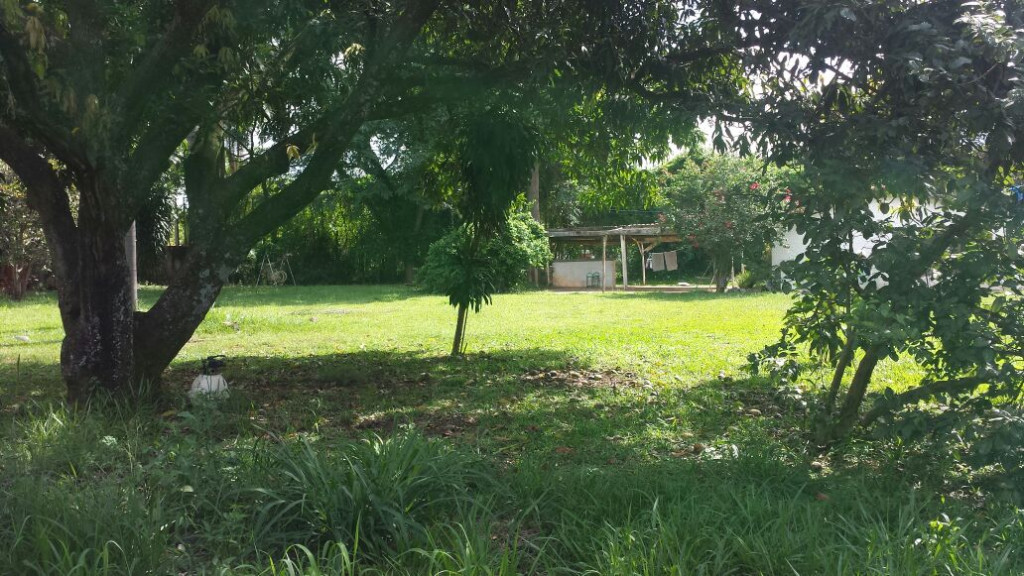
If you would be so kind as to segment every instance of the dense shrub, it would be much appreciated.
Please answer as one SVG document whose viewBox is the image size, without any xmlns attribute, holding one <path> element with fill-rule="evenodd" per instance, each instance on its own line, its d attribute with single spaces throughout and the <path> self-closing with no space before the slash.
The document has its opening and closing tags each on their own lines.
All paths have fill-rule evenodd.
<svg viewBox="0 0 1024 576">
<path fill-rule="evenodd" d="M 522 287 L 526 282 L 528 268 L 543 266 L 552 258 L 544 228 L 528 213 L 516 210 L 509 214 L 507 224 L 494 239 L 484 240 L 477 259 L 482 270 L 478 270 L 477 282 L 489 283 L 492 292 L 508 292 Z M 426 260 L 417 277 L 418 282 L 430 292 L 449 294 L 457 287 L 466 285 L 467 266 L 463 260 L 466 247 L 470 243 L 471 229 L 467 224 L 452 230 L 430 247 Z"/>
<path fill-rule="evenodd" d="M 794 176 L 790 171 L 764 167 L 757 158 L 695 153 L 672 162 L 664 167 L 662 192 L 667 198 L 671 207 L 668 211 L 678 232 L 695 248 L 699 248 L 707 253 L 714 268 L 715 283 L 718 291 L 724 291 L 732 270 L 745 260 L 753 262 L 780 235 L 781 227 L 770 209 L 774 200 L 789 195 L 788 183 Z"/>
</svg>

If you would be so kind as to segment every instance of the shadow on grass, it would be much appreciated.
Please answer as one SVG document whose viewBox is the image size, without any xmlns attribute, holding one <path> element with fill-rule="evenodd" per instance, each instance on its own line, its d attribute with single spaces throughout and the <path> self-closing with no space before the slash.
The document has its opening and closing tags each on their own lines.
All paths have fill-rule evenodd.
<svg viewBox="0 0 1024 576">
<path fill-rule="evenodd" d="M 234 391 L 231 411 L 276 434 L 313 431 L 351 436 L 372 432 L 387 434 L 398 428 L 415 428 L 429 435 L 445 437 L 513 462 L 532 454 L 568 464 L 598 464 L 653 461 L 664 458 L 689 459 L 728 457 L 740 444 L 793 442 L 804 417 L 802 400 L 783 395 L 762 379 L 712 380 L 694 383 L 653 384 L 624 369 L 597 369 L 582 360 L 557 350 L 535 349 L 473 354 L 458 358 L 406 351 L 373 350 L 285 359 L 251 356 L 229 358 L 225 375 Z M 179 366 L 169 372 L 166 381 L 170 389 L 184 392 L 198 371 Z"/>
<path fill-rule="evenodd" d="M 530 500 L 543 501 L 555 483 L 565 483 L 552 503 L 568 510 L 581 510 L 592 494 L 621 493 L 621 498 L 605 498 L 584 523 L 597 525 L 609 518 L 608 506 L 620 510 L 655 508 L 657 501 L 680 496 L 679 507 L 702 492 L 715 501 L 703 508 L 724 515 L 738 504 L 751 514 L 751 527 L 779 512 L 795 517 L 811 506 L 823 515 L 855 512 L 866 494 L 888 501 L 878 509 L 898 509 L 921 485 L 940 489 L 948 471 L 935 454 L 895 452 L 881 444 L 840 451 L 815 469 L 810 463 L 823 458 L 805 440 L 808 418 L 804 395 L 796 388 L 779 388 L 760 378 L 706 380 L 687 385 L 652 384 L 624 370 L 600 370 L 561 352 L 541 348 L 452 358 L 408 352 L 374 350 L 287 360 L 247 357 L 233 359 L 227 374 L 236 390 L 232 412 L 281 437 L 306 433 L 338 441 L 374 433 L 385 436 L 410 428 L 476 452 L 501 470 L 514 471 L 517 488 Z"/>
<path fill-rule="evenodd" d="M 714 300 L 763 298 L 766 293 L 759 291 L 737 291 L 722 293 L 706 291 L 675 292 L 669 291 L 662 292 L 656 291 L 629 291 L 623 292 L 622 290 L 604 293 L 615 298 L 630 299 L 639 299 L 661 301 L 695 302 Z"/>
<path fill-rule="evenodd" d="M 4 351 L 6 357 L 0 358 L 0 413 L 7 412 L 12 408 L 29 401 L 58 402 L 62 400 L 65 390 L 61 377 L 60 366 L 56 363 L 43 363 L 32 361 L 23 361 L 17 354 L 8 354 Z"/>
<path fill-rule="evenodd" d="M 224 373 L 232 388 L 231 400 L 223 405 L 219 436 L 315 433 L 325 437 L 348 438 L 374 433 L 385 435 L 408 427 L 470 447 L 499 462 L 517 466 L 529 461 L 545 467 L 634 467 L 667 462 L 681 464 L 733 460 L 743 454 L 759 454 L 765 459 L 807 464 L 818 456 L 805 439 L 809 419 L 804 392 L 794 387 L 779 388 L 761 378 L 719 379 L 651 383 L 626 370 L 600 369 L 561 351 L 535 348 L 468 355 L 460 358 L 411 351 L 373 350 L 289 358 L 252 356 L 230 357 Z M 10 413 L 18 403 L 60 401 L 63 393 L 56 365 L 22 365 L 21 379 L 0 389 L 3 411 Z M 186 392 L 199 367 L 178 364 L 165 374 L 166 409 L 184 409 Z"/>
<path fill-rule="evenodd" d="M 380 302 L 394 302 L 428 294 L 414 288 L 400 285 L 375 285 L 357 286 L 345 285 L 343 286 L 303 286 L 300 291 L 291 286 L 228 286 L 223 288 L 215 306 L 232 306 L 256 308 L 298 306 L 323 306 L 332 307 Z M 140 297 L 144 308 L 148 308 L 158 299 L 164 288 L 157 286 L 150 286 L 140 289 Z"/>
<path fill-rule="evenodd" d="M 555 554 L 549 562 L 597 562 L 596 551 L 633 541 L 665 556 L 665 564 L 696 566 L 701 558 L 678 559 L 670 554 L 691 545 L 699 556 L 720 542 L 755 542 L 781 559 L 794 559 L 802 573 L 830 573 L 828 562 L 850 538 L 860 547 L 860 533 L 849 534 L 836 517 L 895 536 L 900 548 L 915 539 L 920 521 L 935 517 L 943 477 L 922 467 L 911 474 L 886 462 L 880 451 L 815 469 L 799 433 L 806 416 L 799 396 L 758 379 L 710 379 L 690 385 L 651 383 L 625 371 L 599 370 L 562 352 L 537 348 L 512 352 L 480 353 L 457 359 L 407 351 L 372 350 L 295 358 L 233 357 L 225 372 L 233 391 L 229 400 L 206 411 L 198 405 L 188 406 L 181 396 L 196 372 L 180 365 L 166 375 L 177 409 L 148 411 L 135 443 L 146 450 L 179 439 L 184 454 L 195 436 L 211 444 L 207 471 L 225 468 L 219 454 L 250 453 L 249 441 L 272 436 L 296 443 L 299 437 L 315 437 L 314 444 L 326 453 L 352 438 L 374 433 L 385 437 L 408 427 L 474 452 L 507 490 L 491 494 L 503 526 L 522 517 L 522 534 Z M 29 460 L 38 475 L 73 469 L 86 476 L 103 477 L 121 452 L 104 442 L 108 434 L 122 440 L 128 435 L 114 430 L 117 419 L 69 420 L 67 428 L 24 428 L 21 438 L 36 438 Z M 744 544 L 722 551 L 722 565 L 706 573 L 773 573 Z M 811 559 L 806 550 L 825 550 Z M 186 484 L 202 489 L 193 478 Z"/>
</svg>

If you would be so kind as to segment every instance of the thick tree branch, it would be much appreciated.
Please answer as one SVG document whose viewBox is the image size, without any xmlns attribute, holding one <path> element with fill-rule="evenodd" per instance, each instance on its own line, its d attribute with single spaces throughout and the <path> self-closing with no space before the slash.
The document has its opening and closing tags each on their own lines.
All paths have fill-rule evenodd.
<svg viewBox="0 0 1024 576">
<path fill-rule="evenodd" d="M 250 244 L 296 214 L 329 185 L 338 165 L 357 131 L 370 115 L 381 90 L 381 72 L 394 59 L 404 55 L 441 0 L 410 0 L 376 52 L 365 64 L 363 77 L 352 92 L 337 109 L 333 107 L 324 117 L 326 123 L 322 138 L 308 164 L 299 176 L 278 194 L 264 202 L 238 224 L 232 238 L 232 244 L 240 246 Z M 276 143 L 265 157 L 264 170 L 281 167 L 280 153 L 287 150 L 288 142 Z M 237 198 L 245 184 L 256 181 L 259 171 L 255 168 L 238 181 L 231 193 Z M 244 167 L 235 175 L 243 174 Z"/>
<path fill-rule="evenodd" d="M 338 110 L 332 110 L 311 126 L 285 138 L 253 157 L 236 171 L 225 179 L 218 193 L 218 207 L 223 211 L 228 211 L 232 208 L 256 187 L 270 178 L 286 173 L 291 165 L 287 149 L 293 146 L 302 153 L 309 149 L 317 137 L 317 132 L 326 133 L 330 116 L 341 112 Z"/>
<path fill-rule="evenodd" d="M 381 182 L 389 192 L 393 192 L 397 191 L 397 186 L 370 145 L 369 141 L 365 141 L 361 147 L 360 145 L 362 156 L 366 158 L 366 164 L 360 167 L 372 176 Z"/>
<path fill-rule="evenodd" d="M 441 0 L 407 0 L 406 8 L 389 31 L 378 53 L 374 55 L 374 59 L 367 63 L 368 67 L 380 65 L 405 52 L 435 11 Z"/>
<path fill-rule="evenodd" d="M 358 110 L 345 117 L 345 125 L 336 130 L 331 144 L 321 144 L 301 174 L 280 192 L 262 203 L 234 227 L 229 243 L 233 248 L 250 245 L 273 230 L 281 224 L 296 215 L 322 191 L 329 186 L 338 165 L 347 149 L 348 142 L 355 134 L 364 121 L 365 110 Z M 347 138 L 342 138 L 341 133 L 347 134 Z"/>
<path fill-rule="evenodd" d="M 863 427 L 867 427 L 883 416 L 906 406 L 910 405 L 945 394 L 960 394 L 971 391 L 987 381 L 983 378 L 975 376 L 955 379 L 938 381 L 932 381 L 888 398 L 882 398 L 866 413 L 862 417 L 859 424 Z"/>
<path fill-rule="evenodd" d="M 129 208 L 134 211 L 138 201 L 151 190 L 156 182 L 167 169 L 171 158 L 175 151 L 200 122 L 203 116 L 210 108 L 204 101 L 194 102 L 184 96 L 171 101 L 164 113 L 154 119 L 142 135 L 128 159 L 127 181 L 122 188 L 131 195 Z"/>
<path fill-rule="evenodd" d="M 175 16 L 166 32 L 140 61 L 118 91 L 117 98 L 122 107 L 118 124 L 120 128 L 114 132 L 125 136 L 135 134 L 152 95 L 158 95 L 161 91 L 154 89 L 165 84 L 173 77 L 169 72 L 178 61 L 191 52 L 192 40 L 209 9 L 215 4 L 215 0 L 178 0 L 175 4 Z"/>
<path fill-rule="evenodd" d="M 43 152 L 34 148 L 8 127 L 0 124 L 0 159 L 7 163 L 26 187 L 30 206 L 42 216 L 44 220 L 49 220 L 56 224 L 62 241 L 74 242 L 75 226 L 64 182 L 46 159 Z"/>
<path fill-rule="evenodd" d="M 229 208 L 270 176 L 286 172 L 289 168 L 288 147 L 295 146 L 304 152 L 316 136 L 318 143 L 303 171 L 283 191 L 264 202 L 240 222 L 217 231 L 194 246 L 187 265 L 189 273 L 177 276 L 149 312 L 137 316 L 137 344 L 140 350 L 160 350 L 167 352 L 140 363 L 137 369 L 141 374 L 155 377 L 164 369 L 201 320 L 233 268 L 254 242 L 308 205 L 330 182 L 353 137 L 366 120 L 381 92 L 381 71 L 391 59 L 404 52 L 438 4 L 438 0 L 423 2 L 410 0 L 409 6 L 399 18 L 380 50 L 365 63 L 362 79 L 340 108 L 297 134 L 276 143 L 226 179 L 218 177 L 214 185 L 226 184 L 226 190 L 213 199 L 220 219 L 227 220 Z"/>
<path fill-rule="evenodd" d="M 216 236 L 219 232 L 220 215 L 214 211 L 215 202 L 214 191 L 222 180 L 225 168 L 225 154 L 223 142 L 223 131 L 218 122 L 212 120 L 200 128 L 191 146 L 190 153 L 184 163 L 185 192 L 189 202 L 189 217 L 194 236 L 204 232 L 203 236 Z"/>
<path fill-rule="evenodd" d="M 2 18 L 0 18 L 0 58 L 8 73 L 8 85 L 19 107 L 27 116 L 26 120 L 18 123 L 31 131 L 32 137 L 46 146 L 47 150 L 73 171 L 83 171 L 88 168 L 84 153 L 74 148 L 73 141 L 70 131 L 53 122 L 51 113 L 41 105 L 46 99 L 39 89 L 38 83 L 27 56 L 16 35 L 8 29 Z"/>
<path fill-rule="evenodd" d="M 102 39 L 104 35 L 104 24 L 100 9 L 95 0 L 77 0 L 68 4 L 66 11 L 69 23 L 69 60 L 73 65 L 67 67 L 66 73 L 74 79 L 72 83 L 82 95 L 92 94 L 97 95 L 101 94 L 104 80 Z"/>
<path fill-rule="evenodd" d="M 33 147 L 7 126 L 0 124 L 0 159 L 11 167 L 25 187 L 30 207 L 40 215 L 42 225 L 53 259 L 54 271 L 62 288 L 60 295 L 61 299 L 70 302 L 69 296 L 77 290 L 77 253 L 78 241 L 77 230 L 70 206 L 65 183 L 40 150 Z M 61 305 L 61 309 L 66 325 L 69 319 L 68 315 L 74 313 L 74 307 Z"/>
</svg>

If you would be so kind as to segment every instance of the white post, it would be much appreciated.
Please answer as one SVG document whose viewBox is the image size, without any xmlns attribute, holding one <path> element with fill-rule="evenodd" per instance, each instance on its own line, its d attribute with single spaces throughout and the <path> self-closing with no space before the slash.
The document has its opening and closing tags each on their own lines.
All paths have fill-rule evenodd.
<svg viewBox="0 0 1024 576">
<path fill-rule="evenodd" d="M 640 255 L 642 278 L 642 284 L 646 287 L 646 254 L 642 239 L 639 241 L 634 240 L 637 242 L 638 250 Z"/>
<path fill-rule="evenodd" d="M 628 289 L 627 255 L 626 240 L 624 235 L 620 235 L 621 264 L 623 280 L 623 290 Z"/>
<path fill-rule="evenodd" d="M 606 273 L 607 267 L 606 263 L 607 257 L 607 234 L 602 237 L 602 257 L 601 280 L 601 291 L 605 293 L 606 287 Z"/>
<path fill-rule="evenodd" d="M 129 279 L 131 286 L 131 302 L 133 311 L 138 311 L 138 281 L 136 223 L 133 221 L 125 237 L 125 248 L 126 258 L 129 269 Z"/>
</svg>

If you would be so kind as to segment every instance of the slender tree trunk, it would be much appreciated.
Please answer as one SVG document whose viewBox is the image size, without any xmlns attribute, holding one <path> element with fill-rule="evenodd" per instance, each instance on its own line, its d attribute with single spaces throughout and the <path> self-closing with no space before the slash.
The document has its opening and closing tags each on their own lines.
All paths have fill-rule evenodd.
<svg viewBox="0 0 1024 576">
<path fill-rule="evenodd" d="M 9 278 L 2 287 L 7 293 L 10 298 L 15 301 L 20 301 L 24 296 L 24 290 L 22 284 L 23 275 L 20 267 L 17 263 L 13 263 L 4 271 L 9 273 Z"/>
<path fill-rule="evenodd" d="M 457 322 L 451 354 L 453 356 L 457 356 L 462 354 L 462 346 L 465 334 L 465 328 L 468 311 L 468 306 L 465 304 L 461 304 L 458 309 Z"/>
<path fill-rule="evenodd" d="M 836 399 L 844 376 L 853 359 L 856 349 L 856 339 L 851 329 L 847 334 L 847 340 L 838 360 L 825 404 L 825 414 L 830 416 L 834 413 Z"/>
<path fill-rule="evenodd" d="M 873 372 L 881 358 L 883 349 L 877 345 L 866 348 L 865 355 L 859 363 L 855 372 L 841 409 L 837 417 L 833 420 L 830 429 L 822 439 L 827 443 L 842 439 L 848 436 L 858 421 L 859 412 L 867 391 Z"/>
<path fill-rule="evenodd" d="M 716 293 L 724 293 L 727 287 L 729 279 L 727 272 L 728 260 L 727 258 L 718 258 L 715 260 L 714 271 L 714 280 L 716 291 Z"/>
<path fill-rule="evenodd" d="M 20 283 L 17 288 L 18 292 L 18 300 L 22 299 L 27 293 L 33 267 L 31 262 L 28 262 L 18 273 L 19 275 L 18 280 Z"/>
<path fill-rule="evenodd" d="M 422 224 L 425 212 L 425 209 L 423 205 L 418 205 L 417 208 L 416 217 L 412 234 L 412 238 L 418 238 L 420 232 L 422 228 Z M 415 263 L 409 259 L 407 254 L 405 264 L 404 275 L 406 284 L 413 284 L 415 281 Z"/>
<path fill-rule="evenodd" d="M 530 183 L 527 192 L 527 199 L 530 209 L 532 217 L 539 223 L 541 222 L 540 203 L 540 186 L 539 163 L 535 161 L 531 174 Z M 537 267 L 530 267 L 529 274 L 531 283 L 536 287 L 540 287 L 540 269 Z"/>
</svg>

